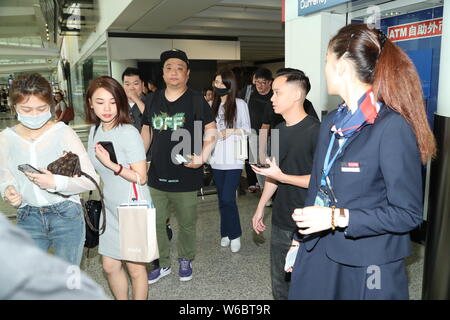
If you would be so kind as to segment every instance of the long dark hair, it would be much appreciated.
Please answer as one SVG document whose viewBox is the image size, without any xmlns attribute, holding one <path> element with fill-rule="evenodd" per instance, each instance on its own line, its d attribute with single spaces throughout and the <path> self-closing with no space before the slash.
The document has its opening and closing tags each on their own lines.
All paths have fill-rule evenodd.
<svg viewBox="0 0 450 320">
<path fill-rule="evenodd" d="M 229 91 L 226 101 L 224 105 L 225 115 L 225 124 L 227 128 L 233 128 L 236 117 L 236 108 L 237 84 L 236 79 L 234 74 L 231 70 L 227 69 L 223 69 L 216 73 L 215 78 L 220 75 L 225 86 Z M 215 94 L 214 99 L 212 105 L 212 110 L 215 116 L 217 116 L 220 104 L 221 104 L 221 99 L 219 95 Z"/>
<path fill-rule="evenodd" d="M 117 114 L 113 127 L 123 124 L 131 124 L 131 121 L 129 117 L 129 109 L 128 100 L 125 92 L 121 84 L 111 77 L 107 76 L 102 76 L 91 81 L 87 90 L 85 100 L 85 117 L 86 123 L 91 124 L 98 126 L 101 121 L 97 116 L 92 108 L 90 107 L 93 94 L 97 89 L 102 88 L 108 91 L 114 97 L 117 109 Z"/>
<path fill-rule="evenodd" d="M 330 40 L 328 48 L 338 59 L 345 55 L 354 64 L 356 72 L 360 81 L 372 85 L 377 100 L 382 102 L 405 118 L 412 128 L 416 136 L 417 142 L 421 155 L 422 162 L 426 163 L 429 157 L 434 157 L 436 153 L 436 143 L 428 123 L 425 111 L 425 107 L 420 80 L 414 65 L 405 52 L 387 38 L 380 30 L 370 28 L 365 24 L 350 24 L 340 29 L 338 33 Z"/>
</svg>

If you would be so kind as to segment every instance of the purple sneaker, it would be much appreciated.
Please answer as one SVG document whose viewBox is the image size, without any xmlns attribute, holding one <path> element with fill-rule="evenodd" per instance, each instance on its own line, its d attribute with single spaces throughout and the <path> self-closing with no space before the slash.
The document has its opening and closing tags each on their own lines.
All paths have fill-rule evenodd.
<svg viewBox="0 0 450 320">
<path fill-rule="evenodd" d="M 157 282 L 160 279 L 170 274 L 171 272 L 171 267 L 161 267 L 151 271 L 148 275 L 148 284 L 152 284 Z"/>
<path fill-rule="evenodd" d="M 192 279 L 192 262 L 189 260 L 183 258 L 179 258 L 180 267 L 179 270 L 180 281 L 188 281 Z"/>
</svg>

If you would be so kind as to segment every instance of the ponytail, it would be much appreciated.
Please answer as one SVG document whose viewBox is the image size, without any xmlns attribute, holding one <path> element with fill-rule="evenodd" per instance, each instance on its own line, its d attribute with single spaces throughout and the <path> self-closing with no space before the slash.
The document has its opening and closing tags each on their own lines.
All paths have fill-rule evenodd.
<svg viewBox="0 0 450 320">
<path fill-rule="evenodd" d="M 365 24 L 350 24 L 340 29 L 338 33 L 330 41 L 328 48 L 339 58 L 343 56 L 352 61 L 359 79 L 363 83 L 371 84 L 376 98 L 405 118 L 414 131 L 421 156 L 422 163 L 426 163 L 430 157 L 434 158 L 436 154 L 436 143 L 428 123 L 426 115 L 422 88 L 418 74 L 412 62 L 405 52 L 392 42 L 379 30 L 370 28 Z"/>
<path fill-rule="evenodd" d="M 404 117 L 412 128 L 416 136 L 418 146 L 420 151 L 422 163 L 426 163 L 430 157 L 434 158 L 436 155 L 436 142 L 429 126 L 425 111 L 425 107 L 422 88 L 420 80 L 414 65 L 406 53 L 388 39 L 386 39 L 375 68 L 375 73 L 373 85 L 373 89 L 378 101 L 380 101 Z"/>
</svg>

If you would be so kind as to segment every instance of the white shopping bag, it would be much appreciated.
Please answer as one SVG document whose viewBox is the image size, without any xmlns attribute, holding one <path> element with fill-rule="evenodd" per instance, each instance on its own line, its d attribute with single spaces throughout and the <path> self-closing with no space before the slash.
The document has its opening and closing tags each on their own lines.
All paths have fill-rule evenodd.
<svg viewBox="0 0 450 320">
<path fill-rule="evenodd" d="M 147 263 L 159 258 L 159 252 L 157 243 L 156 228 L 156 212 L 151 202 L 141 199 L 142 192 L 137 192 L 141 188 L 138 177 L 137 189 L 135 184 L 131 184 L 127 203 L 121 204 L 118 208 L 120 243 L 120 252 L 122 260 Z M 131 200 L 131 188 L 133 189 L 135 198 Z"/>
</svg>

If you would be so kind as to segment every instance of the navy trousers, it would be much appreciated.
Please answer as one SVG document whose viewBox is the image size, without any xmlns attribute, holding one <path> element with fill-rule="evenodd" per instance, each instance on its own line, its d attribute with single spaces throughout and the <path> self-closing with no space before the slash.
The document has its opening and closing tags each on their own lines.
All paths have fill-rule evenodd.
<svg viewBox="0 0 450 320">
<path fill-rule="evenodd" d="M 227 237 L 231 240 L 235 239 L 241 236 L 242 232 L 240 223 L 239 214 L 236 201 L 236 192 L 239 185 L 242 169 L 230 170 L 221 170 L 213 169 L 213 175 L 216 187 L 218 193 L 221 222 L 221 237 Z"/>
</svg>

